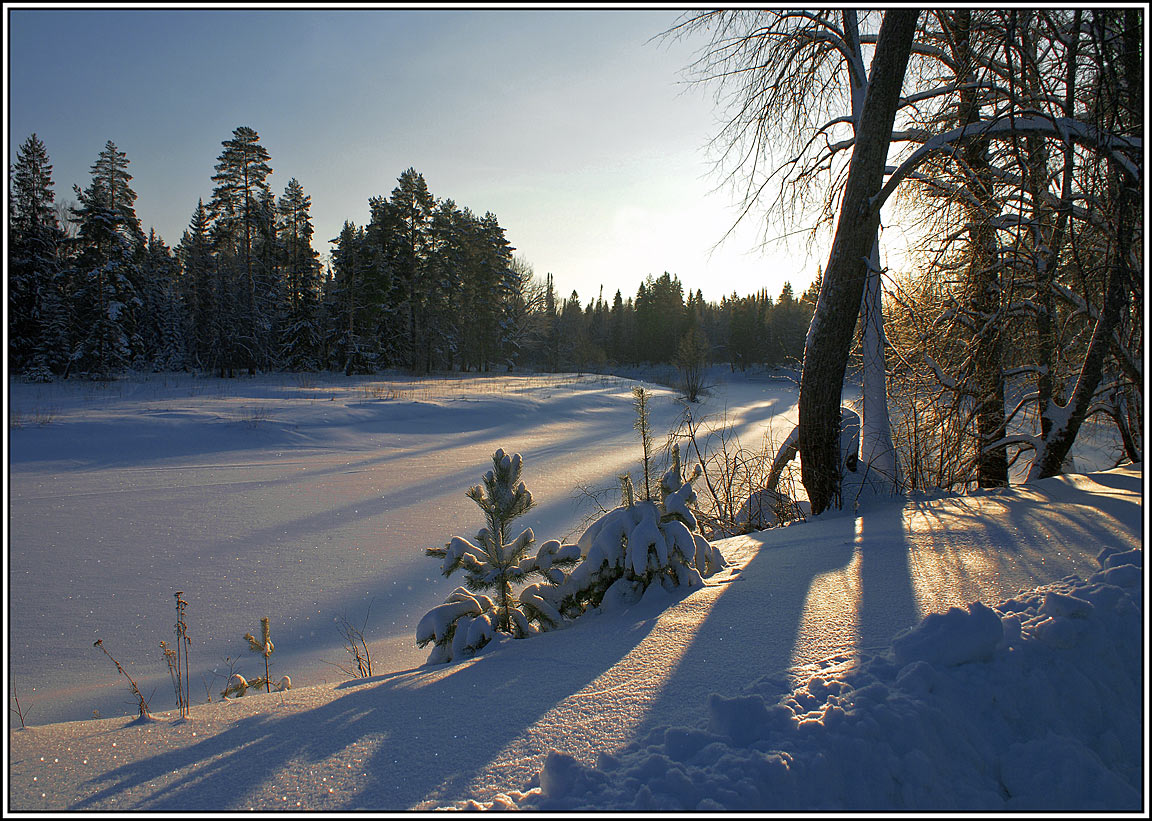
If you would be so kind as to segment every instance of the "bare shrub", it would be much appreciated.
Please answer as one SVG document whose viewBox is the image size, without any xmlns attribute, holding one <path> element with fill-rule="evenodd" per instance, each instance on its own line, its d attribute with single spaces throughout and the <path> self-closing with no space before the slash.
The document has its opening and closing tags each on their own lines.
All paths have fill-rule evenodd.
<svg viewBox="0 0 1152 821">
<path fill-rule="evenodd" d="M 325 661 L 325 663 L 337 668 L 349 678 L 365 678 L 373 676 L 373 664 L 371 655 L 364 633 L 370 613 L 371 603 L 365 614 L 363 622 L 358 626 L 351 622 L 345 614 L 341 614 L 336 617 L 337 629 L 341 637 L 344 649 L 350 658 L 347 662 L 341 663 Z"/>
<path fill-rule="evenodd" d="M 698 518 L 705 538 L 713 539 L 742 534 L 803 518 L 803 511 L 797 499 L 799 489 L 795 470 L 787 464 L 777 477 L 772 472 L 775 455 L 779 448 L 770 429 L 766 429 L 757 445 L 744 445 L 725 415 L 715 422 L 694 418 L 690 409 L 686 409 L 679 426 L 669 434 L 669 445 L 685 440 L 702 467 L 704 483 L 698 494 Z"/>
</svg>

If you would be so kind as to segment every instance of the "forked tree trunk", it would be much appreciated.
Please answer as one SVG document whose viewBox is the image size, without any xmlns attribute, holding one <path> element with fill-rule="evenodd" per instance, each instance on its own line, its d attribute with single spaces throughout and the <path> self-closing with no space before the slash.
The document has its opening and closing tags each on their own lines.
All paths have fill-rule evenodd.
<svg viewBox="0 0 1152 821">
<path fill-rule="evenodd" d="M 846 365 L 868 270 L 868 260 L 879 223 L 879 206 L 874 200 L 881 188 L 894 119 L 919 15 L 916 10 L 894 9 L 885 13 L 877 41 L 864 107 L 857 132 L 834 240 L 819 297 L 806 340 L 798 410 L 802 479 L 814 515 L 840 503 L 839 427 L 841 395 Z"/>
</svg>

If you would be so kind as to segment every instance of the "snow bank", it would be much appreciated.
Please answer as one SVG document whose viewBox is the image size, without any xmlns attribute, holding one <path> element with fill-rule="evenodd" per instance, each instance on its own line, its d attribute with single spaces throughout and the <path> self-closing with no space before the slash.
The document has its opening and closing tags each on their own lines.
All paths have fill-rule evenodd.
<svg viewBox="0 0 1152 821">
<path fill-rule="evenodd" d="M 616 755 L 602 754 L 591 767 L 567 754 L 550 750 L 533 789 L 519 795 L 518 809 L 561 810 L 1041 810 L 1139 810 L 1142 805 L 1142 550 L 1118 551 L 1108 548 L 1099 555 L 1101 570 L 1085 581 L 1073 575 L 989 607 L 979 602 L 928 616 L 920 624 L 894 638 L 888 650 L 799 681 L 776 676 L 759 679 L 734 698 L 712 693 L 697 726 L 660 726 Z"/>
</svg>

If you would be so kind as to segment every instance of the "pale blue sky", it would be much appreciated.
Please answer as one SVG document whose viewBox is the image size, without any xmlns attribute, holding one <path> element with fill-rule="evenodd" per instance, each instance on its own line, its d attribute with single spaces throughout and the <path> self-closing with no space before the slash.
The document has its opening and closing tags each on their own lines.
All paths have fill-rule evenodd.
<svg viewBox="0 0 1152 821">
<path fill-rule="evenodd" d="M 563 296 L 575 289 L 585 303 L 599 293 L 632 296 L 643 277 L 669 271 L 709 299 L 767 288 L 774 296 L 789 279 L 798 293 L 810 283 L 821 260 L 807 257 L 802 246 L 769 255 L 758 250 L 759 226 L 751 222 L 716 251 L 712 250 L 736 216 L 734 194 L 717 186 L 704 146 L 716 128 L 717 109 L 708 91 L 684 86 L 682 72 L 702 42 L 650 41 L 679 17 L 670 10 L 401 10 L 123 9 L 9 8 L 8 160 L 32 131 L 44 141 L 52 161 L 58 199 L 72 199 L 72 184 L 88 185 L 91 165 L 109 138 L 128 156 L 141 221 L 175 246 L 200 198 L 209 199 L 220 146 L 240 124 L 255 128 L 271 155 L 271 188 L 279 196 L 293 176 L 311 197 L 317 250 L 326 255 L 344 220 L 366 223 L 369 197 L 388 194 L 409 165 L 424 175 L 432 193 L 478 212 L 495 212 L 511 243 L 541 276 L 551 271 Z"/>
</svg>

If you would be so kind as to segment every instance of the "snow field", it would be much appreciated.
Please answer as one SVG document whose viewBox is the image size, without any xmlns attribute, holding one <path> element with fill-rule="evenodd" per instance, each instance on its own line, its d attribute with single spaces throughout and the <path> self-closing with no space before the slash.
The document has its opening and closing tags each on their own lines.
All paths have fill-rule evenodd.
<svg viewBox="0 0 1152 821">
<path fill-rule="evenodd" d="M 9 804 L 14 811 L 385 811 L 480 807 L 524 809 L 837 809 L 1128 810 L 1141 807 L 1144 728 L 1143 466 L 1052 479 L 1003 491 L 890 502 L 716 543 L 731 566 L 687 596 L 652 588 L 640 602 L 584 617 L 570 627 L 522 641 L 499 638 L 474 657 L 453 665 L 418 667 L 428 652 L 414 648 L 415 621 L 457 584 L 439 576 L 423 547 L 474 533 L 481 523 L 464 490 L 480 478 L 497 446 L 524 454 L 526 482 L 541 504 L 521 520 L 542 538 L 578 536 L 581 516 L 569 495 L 574 482 L 613 484 L 616 473 L 639 466 L 627 383 L 580 381 L 417 402 L 364 398 L 355 385 L 321 378 L 295 401 L 290 378 L 242 380 L 217 397 L 186 393 L 193 381 L 126 386 L 102 404 L 59 391 L 47 426 L 12 428 L 10 657 L 32 725 L 10 731 Z M 191 721 L 154 704 L 159 721 L 136 723 L 125 685 L 87 637 L 68 642 L 71 633 L 98 632 L 133 673 L 164 664 L 152 646 L 171 632 L 170 596 L 159 573 L 166 563 L 213 592 L 200 603 L 221 602 L 197 625 L 194 601 L 188 608 L 194 655 L 242 651 L 240 636 L 272 616 L 273 676 L 292 674 L 292 690 L 197 705 L 195 674 Z M 292 647 L 334 632 L 320 613 L 365 602 L 377 594 L 372 649 L 407 646 L 415 661 L 380 653 L 374 678 L 321 684 Z M 775 411 L 795 409 L 787 384 L 753 381 L 728 383 L 711 401 L 753 435 Z M 47 724 L 56 706 L 72 698 L 85 718 L 100 695 L 93 672 L 106 667 L 108 700 L 124 717 Z M 271 609 L 303 600 L 318 611 L 313 625 Z M 253 427 L 226 408 L 247 404 L 268 409 Z M 413 586 L 411 595 L 379 596 L 393 581 Z M 652 425 L 659 432 L 675 418 L 670 401 Z M 231 570 L 257 563 L 257 582 Z M 172 690 L 165 677 L 153 679 L 157 697 Z M 236 532 L 213 530 L 223 516 Z M 408 504 L 379 504 L 385 493 Z M 336 659 L 332 644 L 315 655 Z"/>
<path fill-rule="evenodd" d="M 762 810 L 1137 811 L 1142 807 L 1143 695 L 1142 645 L 1143 551 L 1106 549 L 1100 555 L 1102 569 L 1085 581 L 1073 576 L 988 607 L 980 602 L 934 614 L 894 639 L 888 652 L 795 681 L 776 674 L 751 682 L 741 696 L 710 695 L 703 718 L 695 725 L 658 727 L 617 754 L 602 754 L 593 767 L 555 750 L 549 753 L 535 789 L 521 793 L 517 807 L 545 810 Z"/>
<path fill-rule="evenodd" d="M 172 638 L 174 591 L 183 590 L 188 603 L 193 702 L 219 697 L 230 671 L 226 658 L 245 676 L 264 672 L 241 638 L 269 615 L 274 639 L 273 673 L 291 675 L 296 687 L 338 681 L 344 676 L 329 663 L 345 660 L 334 620 L 341 613 L 366 630 L 376 671 L 410 669 L 428 657 L 413 638 L 420 615 L 442 602 L 459 581 L 444 579 L 424 548 L 474 534 L 484 521 L 464 492 L 479 481 L 497 448 L 520 451 L 537 507 L 517 522 L 544 539 L 574 539 L 592 507 L 577 487 L 617 489 L 617 475 L 640 465 L 631 391 L 636 381 L 610 376 L 572 374 L 353 378 L 329 374 L 274 374 L 225 380 L 181 374 L 154 374 L 98 383 L 10 384 L 9 530 L 12 673 L 36 723 L 136 713 L 125 681 L 91 644 L 99 637 L 136 680 L 155 710 L 175 705 L 158 643 Z M 737 384 L 710 408 L 752 429 L 795 404 L 784 380 Z M 642 382 L 652 391 L 652 430 L 662 437 L 680 413 L 672 390 Z"/>
</svg>

